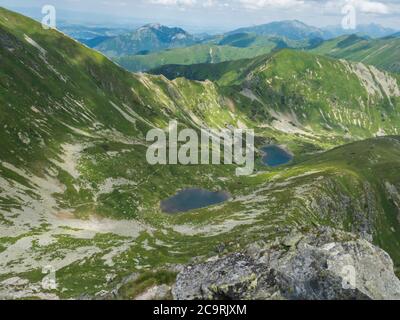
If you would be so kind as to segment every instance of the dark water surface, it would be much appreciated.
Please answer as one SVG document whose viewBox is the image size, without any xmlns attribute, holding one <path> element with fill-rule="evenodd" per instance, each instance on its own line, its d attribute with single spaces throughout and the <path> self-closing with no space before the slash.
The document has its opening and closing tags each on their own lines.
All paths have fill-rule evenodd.
<svg viewBox="0 0 400 320">
<path fill-rule="evenodd" d="M 190 211 L 196 209 L 203 208 L 224 202 L 230 199 L 230 195 L 226 192 L 222 191 L 216 192 L 212 192 L 204 189 L 194 188 L 189 188 L 191 189 L 186 189 L 179 192 L 175 195 L 165 200 L 161 201 L 161 208 L 163 212 L 171 214 L 185 212 Z"/>
<path fill-rule="evenodd" d="M 269 166 L 271 167 L 275 167 L 283 165 L 289 163 L 293 158 L 293 156 L 289 153 L 280 147 L 275 145 L 274 145 L 263 147 L 262 150 L 265 154 L 262 159 L 264 164 Z"/>
</svg>

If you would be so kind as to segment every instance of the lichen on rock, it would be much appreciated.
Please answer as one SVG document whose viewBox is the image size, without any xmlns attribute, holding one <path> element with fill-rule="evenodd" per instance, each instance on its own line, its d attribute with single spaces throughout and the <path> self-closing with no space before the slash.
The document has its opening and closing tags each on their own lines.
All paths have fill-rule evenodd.
<svg viewBox="0 0 400 320">
<path fill-rule="evenodd" d="M 316 229 L 300 235 L 297 231 L 274 244 L 264 243 L 259 243 L 249 246 L 244 252 L 231 254 L 220 258 L 215 258 L 205 263 L 186 267 L 178 276 L 173 291 L 174 298 L 180 300 L 207 299 L 267 299 L 312 300 L 348 300 L 383 299 L 387 300 L 400 299 L 400 281 L 394 273 L 392 260 L 387 253 L 363 239 L 351 234 L 325 227 Z"/>
</svg>

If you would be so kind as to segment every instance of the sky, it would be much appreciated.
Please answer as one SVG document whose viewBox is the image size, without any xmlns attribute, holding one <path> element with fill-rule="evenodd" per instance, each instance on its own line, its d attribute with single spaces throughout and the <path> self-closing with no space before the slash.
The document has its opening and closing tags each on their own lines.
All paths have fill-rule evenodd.
<svg viewBox="0 0 400 320">
<path fill-rule="evenodd" d="M 141 25 L 147 23 L 160 23 L 172 26 L 181 26 L 193 31 L 215 32 L 226 31 L 241 27 L 267 23 L 273 21 L 297 19 L 311 25 L 319 27 L 331 25 L 340 25 L 344 16 L 342 10 L 348 4 L 356 11 L 356 20 L 358 24 L 365 24 L 374 23 L 400 30 L 400 0 L 77 0 L 0 0 L 0 5 L 13 10 L 39 18 L 41 14 L 41 8 L 45 5 L 53 5 L 57 11 L 58 19 L 65 20 L 71 22 L 130 25 Z"/>
</svg>

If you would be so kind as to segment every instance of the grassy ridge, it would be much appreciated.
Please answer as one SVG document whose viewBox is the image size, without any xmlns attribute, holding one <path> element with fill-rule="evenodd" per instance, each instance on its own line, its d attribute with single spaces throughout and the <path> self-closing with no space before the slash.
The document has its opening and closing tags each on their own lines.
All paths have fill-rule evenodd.
<svg viewBox="0 0 400 320">
<path fill-rule="evenodd" d="M 380 39 L 368 39 L 356 36 L 355 34 L 350 36 L 344 36 L 326 42 L 311 51 L 311 52 L 338 58 L 370 64 L 382 69 L 393 72 L 400 72 L 400 39 L 397 37 L 388 37 Z"/>
<path fill-rule="evenodd" d="M 150 52 L 146 54 L 127 55 L 115 58 L 115 61 L 129 71 L 138 72 L 151 70 L 166 65 L 174 64 L 179 65 L 186 65 L 212 63 L 214 64 L 227 61 L 234 61 L 242 59 L 249 59 L 266 54 L 281 48 L 293 48 L 302 49 L 311 48 L 319 44 L 321 41 L 313 40 L 291 40 L 284 37 L 280 37 L 264 36 L 253 33 L 239 33 L 230 35 L 218 36 L 204 43 L 180 48 L 169 49 L 157 52 Z"/>
<path fill-rule="evenodd" d="M 143 55 L 127 56 L 115 59 L 116 62 L 128 70 L 136 72 L 141 71 L 146 71 L 160 66 L 161 65 L 175 64 L 188 65 L 202 63 L 216 63 L 226 61 L 236 60 L 246 58 L 250 58 L 270 52 L 276 46 L 272 42 L 264 46 L 255 46 L 243 48 L 225 45 L 221 46 L 212 44 L 204 44 L 154 53 Z"/>
</svg>

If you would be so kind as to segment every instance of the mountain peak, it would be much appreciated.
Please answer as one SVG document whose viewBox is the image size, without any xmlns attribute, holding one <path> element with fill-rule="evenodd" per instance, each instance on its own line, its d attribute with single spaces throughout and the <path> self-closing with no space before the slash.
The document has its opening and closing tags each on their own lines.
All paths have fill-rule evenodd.
<svg viewBox="0 0 400 320">
<path fill-rule="evenodd" d="M 323 31 L 316 27 L 310 26 L 298 20 L 286 20 L 282 21 L 277 21 L 265 24 L 255 26 L 251 27 L 236 29 L 228 34 L 245 33 L 254 33 L 258 35 L 269 36 L 275 36 L 284 37 L 291 40 L 301 40 L 315 38 L 323 38 Z"/>
<path fill-rule="evenodd" d="M 179 27 L 171 27 L 157 23 L 149 23 L 151 24 L 147 24 L 136 30 L 133 32 L 139 32 L 141 31 L 150 29 L 154 31 L 159 31 L 167 33 L 183 33 L 188 34 L 185 30 Z"/>
<path fill-rule="evenodd" d="M 297 26 L 305 26 L 310 27 L 310 26 L 299 20 L 295 19 L 293 20 L 288 20 L 278 21 L 275 23 L 286 24 L 291 24 Z"/>
<path fill-rule="evenodd" d="M 134 55 L 140 52 L 155 52 L 167 49 L 171 49 L 194 44 L 195 40 L 193 36 L 181 28 L 177 27 L 170 27 L 157 23 L 150 23 L 152 24 L 147 24 L 132 32 L 127 34 L 121 35 L 112 39 L 107 40 L 101 43 L 96 49 L 111 57 Z"/>
<path fill-rule="evenodd" d="M 154 29 L 159 29 L 163 26 L 159 23 L 149 23 L 151 24 L 147 24 L 143 27 L 153 28 Z"/>
</svg>

